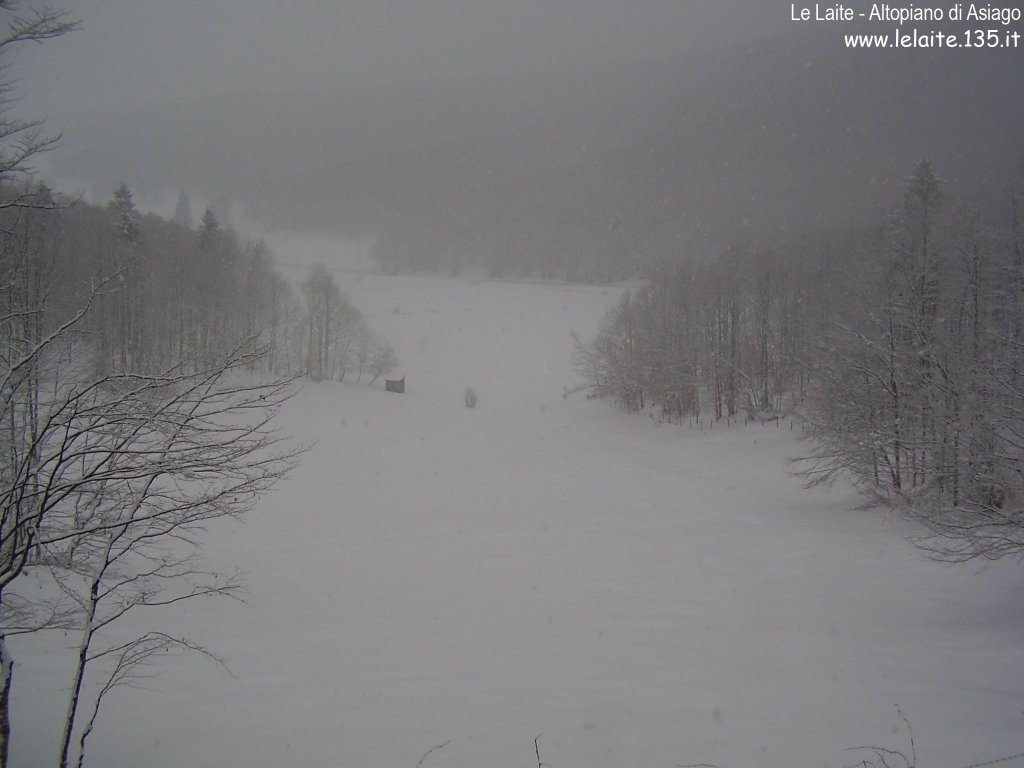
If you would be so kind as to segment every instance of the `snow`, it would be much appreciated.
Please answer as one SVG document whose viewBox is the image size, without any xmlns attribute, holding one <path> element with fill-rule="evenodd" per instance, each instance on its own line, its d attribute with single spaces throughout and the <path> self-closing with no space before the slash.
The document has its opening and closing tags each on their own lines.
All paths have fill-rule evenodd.
<svg viewBox="0 0 1024 768">
<path fill-rule="evenodd" d="M 208 561 L 218 570 L 247 572 L 246 604 L 206 600 L 139 617 L 139 622 L 199 641 L 226 658 L 233 678 L 198 657 L 166 658 L 148 689 L 115 691 L 99 718 L 86 763 L 97 766 L 414 766 L 430 748 L 423 767 L 536 765 L 533 738 L 551 768 L 712 763 L 723 766 L 840 766 L 858 761 L 846 748 L 869 744 L 910 751 L 898 705 L 911 723 L 920 765 L 963 766 L 1024 751 L 1024 574 L 1016 563 L 951 567 L 928 560 L 904 540 L 914 528 L 882 511 L 857 509 L 859 499 L 846 487 L 804 490 L 785 460 L 799 451 L 799 425 L 715 427 L 709 431 L 656 425 L 562 390 L 573 383 L 570 330 L 593 334 L 619 289 L 429 277 L 399 277 L 338 271 L 339 281 L 374 329 L 395 346 L 408 385 L 405 396 L 351 382 L 306 384 L 286 410 L 284 427 L 311 448 L 297 471 L 242 524 L 220 522 L 209 530 Z M 56 634 L 11 640 L 15 668 L 12 766 L 53 764 L 74 638 Z M 480 393 L 475 410 L 462 404 L 467 386 Z"/>
</svg>

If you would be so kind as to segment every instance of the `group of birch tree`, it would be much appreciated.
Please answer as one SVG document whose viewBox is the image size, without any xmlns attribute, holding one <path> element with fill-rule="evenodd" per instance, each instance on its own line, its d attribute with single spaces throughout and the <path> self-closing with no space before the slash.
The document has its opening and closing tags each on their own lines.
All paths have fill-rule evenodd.
<svg viewBox="0 0 1024 768">
<path fill-rule="evenodd" d="M 983 203 L 967 204 L 956 200 L 928 163 L 921 163 L 906 184 L 903 204 L 860 251 L 860 267 L 834 296 L 832 316 L 819 345 L 818 381 L 809 409 L 817 449 L 809 459 L 811 476 L 824 481 L 845 473 L 868 495 L 904 506 L 934 534 L 921 543 L 943 557 L 961 559 L 1024 555 L 1024 257 L 1021 227 L 1024 223 L 1024 176 L 1006 193 Z"/>
<path fill-rule="evenodd" d="M 592 396 L 607 398 L 630 412 L 649 411 L 666 420 L 735 418 L 740 415 L 775 415 L 806 393 L 811 367 L 815 325 L 824 309 L 822 295 L 823 270 L 813 267 L 805 250 L 729 252 L 712 261 L 687 260 L 658 269 L 644 287 L 625 292 L 594 339 L 576 339 L 576 364 Z"/>
<path fill-rule="evenodd" d="M 815 445 L 802 467 L 812 482 L 829 481 L 841 474 L 851 478 L 867 496 L 905 508 L 934 534 L 920 542 L 940 556 L 955 559 L 1024 555 L 1024 172 L 1009 191 L 969 202 L 956 199 L 927 160 L 920 162 L 905 182 L 903 201 L 875 227 L 805 238 L 778 250 L 734 251 L 708 261 L 687 260 L 659 270 L 645 286 L 625 294 L 594 339 L 577 340 L 577 364 L 593 396 L 606 397 L 629 411 L 649 411 L 667 419 L 775 416 L 798 411 Z"/>
<path fill-rule="evenodd" d="M 327 379 L 343 381 L 348 373 L 354 371 L 357 382 L 369 374 L 371 384 L 381 376 L 391 372 L 397 364 L 397 358 L 391 346 L 371 331 L 362 315 L 340 288 L 328 269 L 323 264 L 316 264 L 311 268 L 301 287 L 306 309 L 303 332 L 307 375 L 314 380 Z"/>
<path fill-rule="evenodd" d="M 250 351 L 264 351 L 252 365 L 272 374 L 343 380 L 348 373 L 373 380 L 394 368 L 397 360 L 389 344 L 375 335 L 326 267 L 316 264 L 297 287 L 274 268 L 273 254 L 263 241 L 241 238 L 207 209 L 194 229 L 182 223 L 181 211 L 174 221 L 138 211 L 127 186 L 122 184 L 104 207 L 59 198 L 40 185 L 31 190 L 38 207 L 20 207 L 7 213 L 9 252 L 14 252 L 14 237 L 22 254 L 10 263 L 25 272 L 20 279 L 34 281 L 53 309 L 71 307 L 87 286 L 95 286 L 103 297 L 92 306 L 87 323 L 92 343 L 88 352 L 96 373 L 154 371 L 173 363 L 202 369 L 244 338 Z"/>
</svg>

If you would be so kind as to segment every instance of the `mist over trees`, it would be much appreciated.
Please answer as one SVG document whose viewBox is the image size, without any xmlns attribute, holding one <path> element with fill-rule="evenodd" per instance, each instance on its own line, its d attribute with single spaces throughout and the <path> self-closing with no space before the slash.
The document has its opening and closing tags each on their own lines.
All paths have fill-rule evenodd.
<svg viewBox="0 0 1024 768">
<path fill-rule="evenodd" d="M 777 250 L 733 249 L 712 260 L 685 259 L 656 271 L 647 286 L 626 293 L 594 339 L 576 339 L 576 363 L 591 396 L 607 398 L 630 412 L 649 411 L 668 421 L 772 418 L 798 413 L 814 447 L 801 466 L 811 482 L 828 482 L 841 475 L 850 477 L 868 498 L 906 509 L 936 534 L 921 543 L 938 555 L 955 560 L 1024 554 L 1024 260 L 1021 237 L 1024 172 L 1006 194 L 979 200 L 960 200 L 926 160 L 906 179 L 902 203 L 877 226 L 805 237 Z"/>
</svg>

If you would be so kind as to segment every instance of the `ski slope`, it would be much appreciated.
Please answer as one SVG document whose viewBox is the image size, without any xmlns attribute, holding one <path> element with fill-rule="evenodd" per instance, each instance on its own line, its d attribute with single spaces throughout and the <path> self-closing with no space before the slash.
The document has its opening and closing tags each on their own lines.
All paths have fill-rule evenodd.
<svg viewBox="0 0 1024 768">
<path fill-rule="evenodd" d="M 894 705 L 911 721 L 919 766 L 958 766 L 1024 752 L 1024 572 L 1014 563 L 952 567 L 929 561 L 906 542 L 911 526 L 879 510 L 860 510 L 849 488 L 803 490 L 786 463 L 802 449 L 787 420 L 777 427 L 716 425 L 711 431 L 656 425 L 562 390 L 573 383 L 570 331 L 592 335 L 620 289 L 430 277 L 396 277 L 338 271 L 338 280 L 373 328 L 395 346 L 408 386 L 404 397 L 356 383 L 307 383 L 286 409 L 282 426 L 311 449 L 293 475 L 242 524 L 219 522 L 209 530 L 208 562 L 217 570 L 247 572 L 247 602 L 202 601 L 138 617 L 139 626 L 187 636 L 225 657 L 233 677 L 197 657 L 167 658 L 146 690 L 120 690 L 108 700 L 92 738 L 87 765 L 161 768 L 321 766 L 413 768 L 431 747 L 423 768 L 536 766 L 535 736 L 543 763 L 554 768 L 632 766 L 841 766 L 860 762 L 847 748 L 870 744 L 910 752 L 908 732 Z M 53 765 L 73 637 L 53 634 L 16 639 L 12 766 Z M 480 393 L 475 410 L 462 404 L 466 386 Z"/>
</svg>

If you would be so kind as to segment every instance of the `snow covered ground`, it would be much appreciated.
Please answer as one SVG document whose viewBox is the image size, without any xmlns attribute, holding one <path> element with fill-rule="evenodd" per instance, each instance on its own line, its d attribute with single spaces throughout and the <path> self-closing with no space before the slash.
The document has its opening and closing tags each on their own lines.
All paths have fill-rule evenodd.
<svg viewBox="0 0 1024 768">
<path fill-rule="evenodd" d="M 326 766 L 414 768 L 427 749 L 446 742 L 423 766 L 535 766 L 534 736 L 550 768 L 664 766 L 703 762 L 726 766 L 840 766 L 860 759 L 844 748 L 870 744 L 910 751 L 897 703 L 913 726 L 919 766 L 958 766 L 1024 752 L 1024 571 L 1017 565 L 951 567 L 929 561 L 905 542 L 908 525 L 877 510 L 855 510 L 858 499 L 846 488 L 803 490 L 785 460 L 801 450 L 787 421 L 779 427 L 663 427 L 561 391 L 572 382 L 570 329 L 589 336 L 617 297 L 617 289 L 338 272 L 339 281 L 376 331 L 393 343 L 408 381 L 404 397 L 353 383 L 308 383 L 286 410 L 286 429 L 313 446 L 297 471 L 244 522 L 211 528 L 208 557 L 216 568 L 248 572 L 247 605 L 210 600 L 152 614 L 153 625 L 201 642 L 226 657 L 234 678 L 198 658 L 169 658 L 149 690 L 122 690 L 111 697 L 96 727 L 88 764 L 160 768 Z M 16 641 L 13 766 L 53 765 L 64 698 L 67 638 L 52 635 Z M 462 404 L 466 386 L 480 393 L 477 409 Z"/>
</svg>

